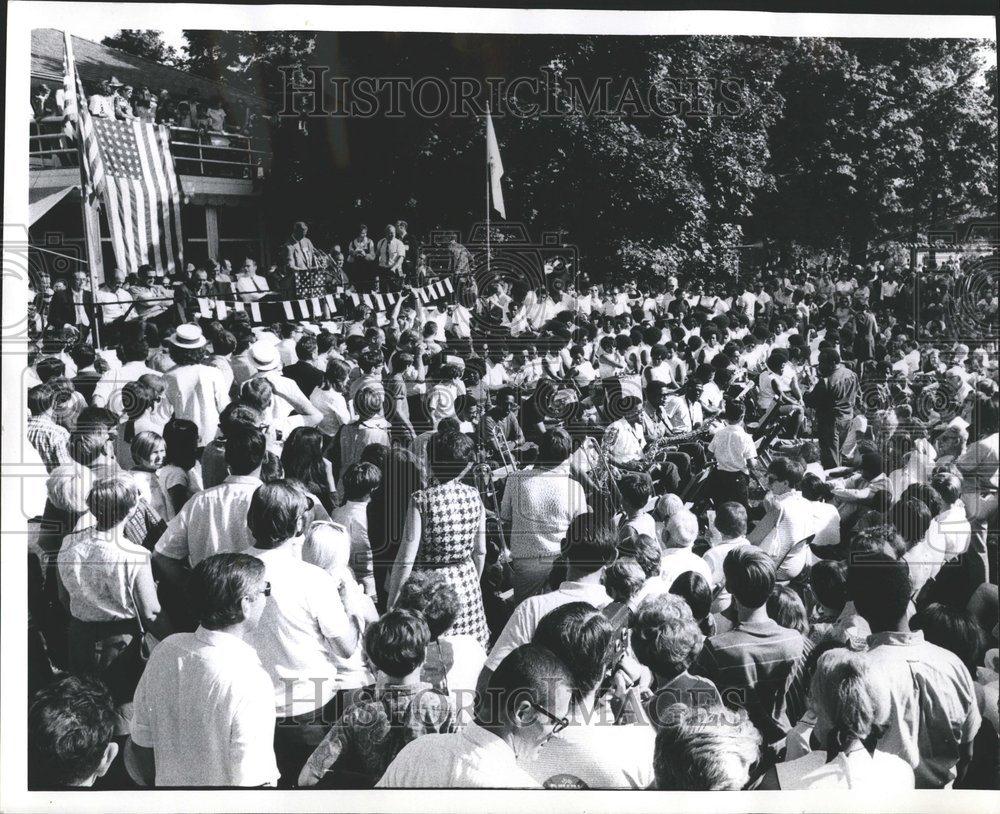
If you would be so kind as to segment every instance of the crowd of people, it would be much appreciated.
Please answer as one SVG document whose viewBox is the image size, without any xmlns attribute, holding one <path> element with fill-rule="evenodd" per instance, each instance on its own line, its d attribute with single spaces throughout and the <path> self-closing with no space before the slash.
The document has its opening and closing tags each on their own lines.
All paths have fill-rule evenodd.
<svg viewBox="0 0 1000 814">
<path fill-rule="evenodd" d="M 693 790 L 859 788 L 884 790 L 999 787 L 997 546 L 998 429 L 996 292 L 974 285 L 975 264 L 959 259 L 920 267 L 763 268 L 710 280 L 672 272 L 626 283 L 558 279 L 545 268 L 530 285 L 457 273 L 453 296 L 426 303 L 405 275 L 395 276 L 399 298 L 383 311 L 345 297 L 340 320 L 254 324 L 245 309 L 204 318 L 191 299 L 232 269 L 230 261 L 190 271 L 173 296 L 144 297 L 156 270 L 135 281 L 127 320 L 104 312 L 116 348 L 95 348 L 88 330 L 105 306 L 80 274 L 49 304 L 49 322 L 29 356 L 26 439 L 48 477 L 29 539 L 29 784 L 33 787 L 571 788 Z M 371 263 L 379 254 L 363 232 L 348 253 Z M 387 232 L 386 259 L 402 267 L 408 248 Z M 114 273 L 105 284 L 117 306 L 126 277 Z M 240 279 L 259 277 L 250 258 Z"/>
</svg>

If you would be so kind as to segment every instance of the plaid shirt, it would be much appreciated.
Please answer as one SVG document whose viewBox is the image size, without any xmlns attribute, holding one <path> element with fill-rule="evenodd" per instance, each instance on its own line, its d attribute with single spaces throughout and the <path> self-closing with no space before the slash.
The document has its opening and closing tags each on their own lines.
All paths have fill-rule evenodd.
<svg viewBox="0 0 1000 814">
<path fill-rule="evenodd" d="M 68 450 L 69 434 L 67 429 L 58 425 L 47 416 L 30 416 L 27 421 L 27 429 L 26 433 L 29 441 L 39 454 L 49 473 L 62 464 L 69 464 L 73 462 Z"/>
</svg>

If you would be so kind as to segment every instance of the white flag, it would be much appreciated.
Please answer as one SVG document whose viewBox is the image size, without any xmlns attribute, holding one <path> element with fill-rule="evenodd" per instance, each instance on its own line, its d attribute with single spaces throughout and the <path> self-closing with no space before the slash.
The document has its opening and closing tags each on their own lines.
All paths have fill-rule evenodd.
<svg viewBox="0 0 1000 814">
<path fill-rule="evenodd" d="M 502 217 L 506 218 L 501 182 L 504 172 L 498 145 L 490 113 L 488 108 L 486 120 L 486 135 L 488 168 L 493 207 Z"/>
</svg>

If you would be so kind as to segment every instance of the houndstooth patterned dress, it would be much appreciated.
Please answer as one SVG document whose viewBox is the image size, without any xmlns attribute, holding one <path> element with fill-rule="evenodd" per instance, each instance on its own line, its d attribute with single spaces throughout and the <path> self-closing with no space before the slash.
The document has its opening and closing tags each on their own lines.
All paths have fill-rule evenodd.
<svg viewBox="0 0 1000 814">
<path fill-rule="evenodd" d="M 413 501 L 421 516 L 422 530 L 414 571 L 425 570 L 438 570 L 455 589 L 459 597 L 460 609 L 449 634 L 468 634 L 476 637 L 486 649 L 489 644 L 489 632 L 486 621 L 479 579 L 472 556 L 480 524 L 485 512 L 478 490 L 471 486 L 453 481 L 414 493 Z"/>
</svg>

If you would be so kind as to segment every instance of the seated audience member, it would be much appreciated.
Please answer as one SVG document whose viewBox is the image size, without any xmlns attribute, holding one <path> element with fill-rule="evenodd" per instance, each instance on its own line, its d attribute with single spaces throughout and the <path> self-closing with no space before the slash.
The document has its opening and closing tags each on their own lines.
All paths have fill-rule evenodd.
<svg viewBox="0 0 1000 814">
<path fill-rule="evenodd" d="M 452 704 L 456 725 L 463 726 L 471 714 L 476 682 L 488 655 L 479 640 L 471 634 L 450 632 L 459 611 L 459 601 L 456 589 L 440 574 L 434 571 L 419 571 L 412 574 L 404 584 L 394 607 L 422 613 L 431 633 L 425 661 L 421 671 L 421 679 L 431 684 L 435 689 L 448 695 Z"/>
<path fill-rule="evenodd" d="M 617 557 L 616 534 L 593 514 L 579 515 L 571 523 L 564 542 L 564 550 L 567 563 L 566 577 L 557 590 L 530 597 L 517 606 L 489 653 L 477 686 L 480 690 L 487 685 L 489 675 L 512 650 L 531 641 L 538 624 L 546 614 L 564 604 L 576 601 L 586 602 L 601 610 L 612 601 L 601 582 L 604 567 Z"/>
<path fill-rule="evenodd" d="M 253 545 L 253 536 L 247 524 L 247 514 L 253 494 L 262 483 L 260 471 L 264 458 L 265 438 L 259 430 L 253 429 L 237 433 L 226 441 L 225 458 L 230 474 L 221 485 L 207 489 L 191 497 L 179 513 L 172 518 L 156 546 L 155 557 L 166 578 L 179 583 L 185 565 L 193 567 L 206 557 L 216 553 L 244 551 Z"/>
<path fill-rule="evenodd" d="M 396 608 L 371 625 L 365 635 L 365 653 L 378 672 L 375 696 L 369 700 L 360 700 L 349 707 L 310 755 L 298 776 L 298 785 L 303 787 L 321 785 L 327 775 L 340 776 L 340 782 L 331 783 L 343 787 L 348 780 L 355 780 L 350 786 L 372 788 L 399 752 L 406 744 L 423 735 L 449 733 L 453 728 L 451 707 L 445 697 L 421 677 L 430 638 L 428 626 L 420 613 Z"/>
<path fill-rule="evenodd" d="M 474 720 L 459 733 L 426 735 L 407 744 L 389 766 L 377 784 L 379 788 L 538 788 L 538 782 L 518 764 L 518 758 L 544 748 L 547 741 L 567 727 L 574 682 L 569 670 L 551 651 L 534 644 L 525 644 L 510 651 L 491 674 Z"/>
<path fill-rule="evenodd" d="M 652 780 L 652 755 L 655 732 L 646 725 L 612 726 L 611 710 L 598 698 L 598 690 L 608 670 L 613 648 L 614 629 L 603 613 L 585 602 L 570 602 L 552 611 L 542 618 L 534 634 L 533 643 L 548 649 L 568 668 L 573 681 L 573 701 L 568 712 L 569 726 L 551 737 L 537 753 L 519 756 L 518 763 L 545 788 L 646 788 Z"/>
<path fill-rule="evenodd" d="M 107 688 L 97 678 L 66 675 L 38 691 L 31 699 L 28 709 L 28 789 L 37 791 L 93 786 L 96 780 L 107 773 L 118 753 L 118 744 L 113 741 L 117 716 L 114 702 Z"/>
<path fill-rule="evenodd" d="M 845 562 L 833 560 L 821 560 L 811 567 L 809 588 L 806 595 L 810 598 L 809 616 L 810 628 L 809 637 L 815 645 L 824 640 L 830 633 L 834 625 L 843 613 L 848 600 L 847 587 L 847 566 Z"/>
<path fill-rule="evenodd" d="M 368 507 L 373 493 L 380 486 L 382 474 L 378 467 L 368 462 L 357 462 L 349 467 L 343 478 L 344 504 L 331 512 L 331 521 L 341 525 L 346 529 L 350 537 L 351 551 L 349 563 L 356 580 L 364 587 L 365 591 L 374 601 L 376 597 L 376 589 L 373 565 L 373 556 L 368 534 Z"/>
<path fill-rule="evenodd" d="M 720 706 L 690 708 L 680 704 L 664 712 L 664 723 L 657 735 L 654 756 L 655 789 L 669 791 L 740 791 L 750 783 L 750 771 L 761 755 L 761 737 L 744 712 Z"/>
<path fill-rule="evenodd" d="M 854 556 L 848 566 L 848 590 L 859 614 L 867 620 L 872 631 L 864 657 L 871 668 L 887 678 L 890 695 L 890 717 L 878 741 L 878 748 L 904 759 L 914 770 L 917 788 L 941 788 L 962 777 L 971 757 L 972 745 L 981 722 L 974 685 L 969 671 L 957 655 L 925 640 L 922 632 L 909 630 L 907 619 L 912 591 L 907 564 L 883 553 Z"/>
<path fill-rule="evenodd" d="M 665 723 L 665 711 L 674 704 L 681 703 L 691 707 L 719 706 L 722 700 L 714 683 L 705 677 L 691 675 L 688 670 L 700 652 L 705 639 L 688 605 L 681 597 L 669 594 L 647 598 L 640 606 L 631 625 L 631 645 L 637 659 L 653 673 L 652 696 L 646 701 L 646 710 L 650 724 L 658 729 Z"/>
<path fill-rule="evenodd" d="M 193 633 L 178 633 L 165 638 L 153 651 L 135 693 L 129 740 L 126 745 L 126 765 L 133 780 L 143 786 L 274 786 L 278 778 L 273 745 L 275 725 L 274 685 L 248 640 L 267 605 L 270 590 L 261 560 L 244 554 L 222 553 L 200 560 L 188 582 L 189 600 L 201 626 Z"/>
<path fill-rule="evenodd" d="M 712 583 L 712 576 L 709 564 L 701 557 L 695 554 L 692 549 L 698 537 L 699 527 L 697 517 L 689 511 L 681 511 L 672 516 L 665 525 L 662 539 L 664 548 L 661 564 L 660 575 L 665 585 L 669 587 L 677 577 L 688 571 L 692 571 L 702 576 L 707 582 Z"/>
<path fill-rule="evenodd" d="M 711 614 L 711 607 L 713 599 L 713 592 L 708 582 L 699 574 L 689 571 L 678 576 L 670 587 L 669 593 L 683 599 L 691 610 L 692 614 L 700 629 L 706 636 L 713 635 L 717 632 L 715 622 Z"/>
<path fill-rule="evenodd" d="M 326 733 L 326 727 L 343 709 L 336 657 L 349 658 L 359 646 L 368 616 L 374 617 L 374 607 L 349 607 L 347 587 L 319 568 L 302 560 L 298 542 L 305 529 L 305 516 L 309 507 L 307 495 L 286 481 L 275 481 L 258 487 L 251 500 L 246 521 L 256 543 L 248 552 L 263 561 L 271 598 L 247 642 L 254 647 L 266 672 L 271 676 L 276 711 L 275 752 L 283 784 L 292 784 L 301 766 Z"/>
<path fill-rule="evenodd" d="M 792 670 L 803 650 L 803 636 L 796 631 L 783 628 L 768 616 L 766 604 L 775 584 L 775 569 L 770 557 L 755 548 L 736 548 L 725 557 L 724 566 L 727 587 L 735 600 L 738 622 L 732 630 L 709 638 L 691 671 L 712 679 L 728 707 L 745 709 L 767 744 L 782 740 L 790 726 L 785 710 L 785 695 L 790 683 Z"/>
<path fill-rule="evenodd" d="M 914 773 L 909 764 L 896 755 L 873 747 L 889 717 L 891 701 L 887 677 L 861 655 L 839 647 L 823 654 L 819 659 L 810 692 L 816 715 L 814 738 L 822 747 L 796 759 L 778 763 L 765 777 L 759 789 L 801 790 L 837 788 L 889 793 L 914 788 Z"/>
<path fill-rule="evenodd" d="M 617 518 L 619 536 L 644 534 L 656 538 L 656 527 L 654 518 L 644 510 L 651 496 L 653 484 L 649 477 L 644 473 L 627 473 L 618 483 L 623 505 L 622 512 Z"/>
<path fill-rule="evenodd" d="M 748 540 L 770 556 L 775 565 L 776 581 L 787 582 L 799 576 L 808 563 L 811 554 L 806 540 L 815 533 L 812 506 L 800 493 L 799 488 L 804 472 L 801 462 L 792 458 L 777 457 L 769 464 L 767 477 L 769 490 L 764 500 L 765 515 L 748 536 Z"/>
<path fill-rule="evenodd" d="M 747 527 L 747 513 L 745 507 L 738 502 L 731 501 L 720 504 L 715 514 L 714 525 L 718 535 L 718 541 L 713 540 L 712 545 L 703 557 L 711 572 L 711 584 L 715 585 L 712 613 L 719 613 L 728 609 L 732 601 L 731 596 L 726 589 L 723 563 L 729 552 L 737 548 L 750 545 L 746 537 Z"/>
</svg>

